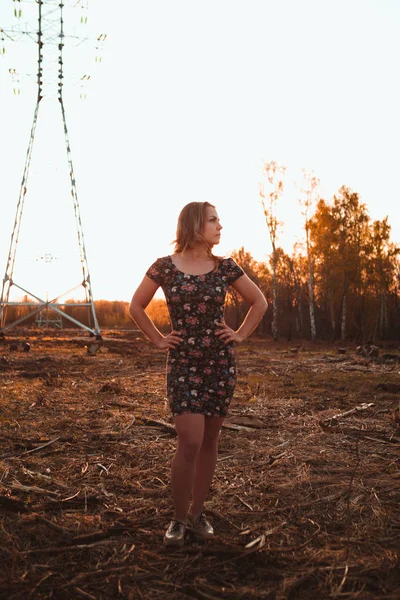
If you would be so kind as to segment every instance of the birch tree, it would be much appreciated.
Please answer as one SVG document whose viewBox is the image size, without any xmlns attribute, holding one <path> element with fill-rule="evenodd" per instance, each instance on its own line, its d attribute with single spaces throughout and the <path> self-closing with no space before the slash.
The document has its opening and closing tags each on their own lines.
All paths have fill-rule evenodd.
<svg viewBox="0 0 400 600">
<path fill-rule="evenodd" d="M 310 332 L 311 340 L 314 342 L 317 336 L 315 313 L 314 274 L 314 259 L 311 251 L 310 238 L 310 216 L 312 209 L 314 209 L 319 199 L 319 185 L 320 181 L 315 175 L 313 171 L 308 171 L 302 168 L 304 186 L 300 188 L 300 193 L 299 202 L 301 207 L 304 220 L 304 225 L 306 241 L 306 253 L 308 265 L 308 278 L 309 300 Z"/>
<path fill-rule="evenodd" d="M 278 321 L 277 266 L 278 260 L 277 245 L 278 231 L 280 224 L 277 217 L 277 203 L 283 194 L 284 188 L 284 179 L 286 168 L 275 161 L 264 163 L 263 172 L 263 180 L 260 184 L 260 189 L 259 193 L 272 247 L 272 252 L 271 261 L 272 265 L 273 295 L 273 303 L 272 333 L 274 341 L 278 341 L 279 333 Z"/>
<path fill-rule="evenodd" d="M 400 253 L 400 248 L 390 241 L 390 233 L 391 229 L 387 217 L 381 221 L 377 220 L 372 223 L 370 238 L 371 242 L 370 267 L 368 270 L 368 274 L 374 288 L 378 302 L 377 307 L 374 332 L 374 336 L 383 339 L 387 337 L 389 332 L 389 300 L 391 289 L 395 290 L 394 282 L 396 277 L 396 261 Z"/>
<path fill-rule="evenodd" d="M 361 278 L 363 269 L 365 265 L 369 230 L 369 218 L 365 204 L 360 202 L 359 194 L 343 185 L 333 199 L 333 213 L 337 222 L 338 246 L 342 276 L 342 293 L 341 304 L 339 308 L 340 322 L 340 340 L 345 340 L 347 336 L 349 292 L 351 288 L 359 290 L 361 286 Z"/>
</svg>

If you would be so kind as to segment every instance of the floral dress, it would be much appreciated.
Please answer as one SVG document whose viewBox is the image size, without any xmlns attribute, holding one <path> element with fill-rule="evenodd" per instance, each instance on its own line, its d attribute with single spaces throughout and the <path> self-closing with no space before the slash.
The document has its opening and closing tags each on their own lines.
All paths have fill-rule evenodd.
<svg viewBox="0 0 400 600">
<path fill-rule="evenodd" d="M 169 349 L 167 359 L 167 394 L 173 416 L 188 413 L 196 413 L 215 417 L 226 416 L 236 383 L 236 365 L 233 342 L 226 343 L 214 333 L 219 329 L 216 324 L 222 321 L 226 293 L 229 285 L 245 273 L 231 258 L 220 259 L 214 270 L 202 275 L 193 275 L 182 272 L 173 263 L 171 257 L 167 256 L 156 260 L 145 274 L 161 286 L 165 295 L 173 329 L 180 332 L 183 340 L 176 348 Z"/>
</svg>

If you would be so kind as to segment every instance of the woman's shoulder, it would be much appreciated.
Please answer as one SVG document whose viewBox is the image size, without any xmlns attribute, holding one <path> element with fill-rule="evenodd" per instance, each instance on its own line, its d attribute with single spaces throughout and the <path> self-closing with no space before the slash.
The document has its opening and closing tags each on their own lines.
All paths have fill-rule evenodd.
<svg viewBox="0 0 400 600">
<path fill-rule="evenodd" d="M 219 269 L 227 278 L 230 283 L 234 281 L 244 274 L 243 270 L 236 262 L 233 258 L 229 257 L 218 257 L 219 261 Z"/>
<path fill-rule="evenodd" d="M 158 283 L 161 283 L 164 277 L 168 272 L 171 265 L 170 256 L 165 256 L 156 259 L 148 269 L 146 275 L 153 279 Z"/>
<path fill-rule="evenodd" d="M 157 258 L 154 264 L 156 263 L 160 265 L 170 264 L 171 261 L 171 257 L 168 255 L 169 256 L 165 256 Z"/>
<path fill-rule="evenodd" d="M 219 265 L 226 268 L 226 267 L 230 268 L 236 266 L 238 266 L 235 260 L 232 258 L 228 256 L 218 256 L 217 258 L 216 256 Z"/>
</svg>

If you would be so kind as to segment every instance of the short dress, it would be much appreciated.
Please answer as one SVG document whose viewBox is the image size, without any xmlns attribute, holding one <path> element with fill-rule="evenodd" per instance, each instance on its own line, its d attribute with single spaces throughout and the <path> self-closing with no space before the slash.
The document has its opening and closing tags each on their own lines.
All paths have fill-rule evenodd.
<svg viewBox="0 0 400 600">
<path fill-rule="evenodd" d="M 215 325 L 223 320 L 225 299 L 228 286 L 245 273 L 232 258 L 221 258 L 213 270 L 205 274 L 195 275 L 184 273 L 175 266 L 170 256 L 158 258 L 145 273 L 163 288 L 173 329 L 180 332 L 183 340 L 177 347 L 168 350 L 167 361 L 167 396 L 173 416 L 194 413 L 212 417 L 221 417 L 226 416 L 234 391 L 237 379 L 235 354 L 232 342 L 227 343 L 214 333 L 220 328 Z"/>
</svg>

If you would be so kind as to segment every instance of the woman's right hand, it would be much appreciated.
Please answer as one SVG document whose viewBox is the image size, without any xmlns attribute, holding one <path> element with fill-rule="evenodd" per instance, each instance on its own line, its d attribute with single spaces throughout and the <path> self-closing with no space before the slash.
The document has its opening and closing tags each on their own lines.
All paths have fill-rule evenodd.
<svg viewBox="0 0 400 600">
<path fill-rule="evenodd" d="M 174 330 L 165 336 L 161 337 L 157 343 L 156 342 L 156 347 L 161 350 L 166 350 L 170 348 L 176 348 L 184 339 L 180 336 L 180 332 Z"/>
</svg>

